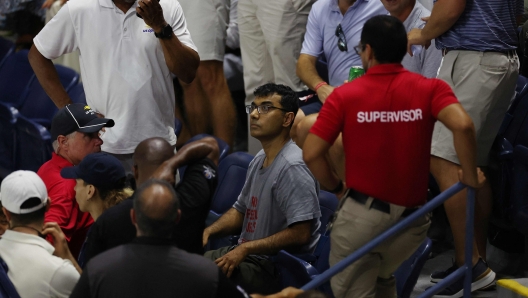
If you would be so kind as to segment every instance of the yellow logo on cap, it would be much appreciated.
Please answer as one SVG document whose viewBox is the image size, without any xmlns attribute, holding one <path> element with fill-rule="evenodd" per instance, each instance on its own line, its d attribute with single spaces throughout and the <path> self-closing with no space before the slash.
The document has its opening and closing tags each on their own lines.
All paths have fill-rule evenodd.
<svg viewBox="0 0 528 298">
<path fill-rule="evenodd" d="M 85 107 L 84 105 L 84 110 L 91 110 L 91 106 L 90 108 L 87 104 Z"/>
</svg>

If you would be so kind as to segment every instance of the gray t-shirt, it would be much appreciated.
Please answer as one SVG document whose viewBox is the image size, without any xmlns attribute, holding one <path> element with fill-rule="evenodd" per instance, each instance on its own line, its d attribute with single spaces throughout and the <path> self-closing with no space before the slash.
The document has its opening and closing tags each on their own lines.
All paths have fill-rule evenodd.
<svg viewBox="0 0 528 298">
<path fill-rule="evenodd" d="M 405 55 L 402 61 L 402 65 L 408 70 L 422 75 L 428 78 L 436 78 L 439 67 L 442 59 L 442 55 L 440 50 L 436 49 L 434 41 L 433 39 L 430 46 L 426 51 L 424 47 L 421 52 L 421 53 L 412 57 L 408 54 Z M 423 28 L 425 22 L 421 18 L 430 16 L 430 11 L 425 8 L 421 3 L 417 2 L 416 3 L 412 11 L 403 24 L 407 32 L 414 28 Z"/>
<path fill-rule="evenodd" d="M 309 244 L 302 248 L 302 252 L 312 252 L 319 238 L 318 232 L 321 214 L 318 201 L 319 185 L 315 178 L 305 164 L 302 158 L 302 150 L 290 140 L 280 151 L 271 165 L 266 168 L 262 168 L 265 157 L 264 150 L 260 151 L 250 163 L 246 178 L 245 184 L 237 201 L 233 206 L 237 210 L 245 215 L 241 233 L 239 243 L 265 238 L 281 231 L 296 222 L 312 220 L 312 226 L 311 230 L 312 236 Z"/>
</svg>

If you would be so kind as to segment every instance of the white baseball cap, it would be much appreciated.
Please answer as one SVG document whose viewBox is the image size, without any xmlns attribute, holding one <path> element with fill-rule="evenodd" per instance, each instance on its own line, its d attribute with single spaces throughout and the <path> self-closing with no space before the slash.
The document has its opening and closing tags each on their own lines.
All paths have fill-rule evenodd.
<svg viewBox="0 0 528 298">
<path fill-rule="evenodd" d="M 36 173 L 31 171 L 20 170 L 12 173 L 5 177 L 0 186 L 0 201 L 3 207 L 7 209 L 10 212 L 16 214 L 25 214 L 33 212 L 42 208 L 46 205 L 48 198 L 46 187 L 43 181 Z M 36 198 L 40 199 L 41 203 L 30 208 L 21 208 L 22 204 L 31 198 Z"/>
</svg>

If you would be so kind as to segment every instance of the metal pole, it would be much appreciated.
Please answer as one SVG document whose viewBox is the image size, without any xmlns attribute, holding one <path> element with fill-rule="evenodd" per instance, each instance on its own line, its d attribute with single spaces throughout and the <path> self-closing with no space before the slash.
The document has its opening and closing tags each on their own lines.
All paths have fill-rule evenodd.
<svg viewBox="0 0 528 298">
<path fill-rule="evenodd" d="M 330 278 L 343 270 L 351 264 L 366 254 L 388 238 L 404 229 L 417 219 L 421 217 L 446 201 L 446 200 L 466 187 L 466 186 L 459 182 L 458 183 L 449 188 L 412 214 L 388 229 L 348 256 L 316 277 L 311 281 L 302 287 L 301 289 L 306 291 L 307 290 L 314 289 L 330 279 Z"/>
<path fill-rule="evenodd" d="M 464 283 L 464 298 L 470 298 L 471 296 L 472 270 L 473 266 L 472 262 L 473 252 L 474 218 L 475 202 L 475 191 L 472 187 L 468 187 L 467 192 L 466 215 L 466 224 L 465 247 L 465 261 L 466 273 Z"/>
</svg>

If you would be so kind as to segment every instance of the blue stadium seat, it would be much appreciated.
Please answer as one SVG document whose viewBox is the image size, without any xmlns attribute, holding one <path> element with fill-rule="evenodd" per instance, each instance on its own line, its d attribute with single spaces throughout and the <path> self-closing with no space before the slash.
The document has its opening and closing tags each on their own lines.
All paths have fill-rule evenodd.
<svg viewBox="0 0 528 298">
<path fill-rule="evenodd" d="M 321 220 L 321 226 L 319 232 L 323 235 L 326 231 L 327 226 L 330 220 L 336 211 L 339 202 L 337 197 L 333 194 L 329 192 L 321 190 L 319 194 L 319 200 L 321 215 L 320 222 Z"/>
<path fill-rule="evenodd" d="M 28 50 L 21 50 L 7 57 L 0 70 L 0 102 L 6 103 L 18 109 L 23 104 L 22 99 L 22 94 L 24 93 L 25 89 L 34 73 L 28 61 Z"/>
<path fill-rule="evenodd" d="M 329 268 L 330 241 L 329 236 L 321 235 L 314 253 L 317 257 L 314 261 L 309 262 L 287 252 L 282 249 L 273 260 L 274 260 L 276 267 L 280 273 L 282 285 L 284 287 L 292 286 L 299 288 Z M 329 282 L 326 282 L 317 289 L 333 298 L 333 296 Z"/>
<path fill-rule="evenodd" d="M 8 271 L 8 266 L 0 256 L 0 297 L 5 298 L 20 298 L 20 297 L 11 281 L 7 275 Z"/>
<path fill-rule="evenodd" d="M 0 180 L 16 169 L 16 160 L 15 156 L 16 150 L 16 143 L 15 124 L 17 120 L 18 114 L 18 110 L 1 102 L 0 103 L 0 139 L 2 140 L 0 143 Z"/>
<path fill-rule="evenodd" d="M 7 58 L 9 56 L 13 53 L 14 53 L 15 47 L 14 43 L 11 41 L 7 39 L 0 37 L 0 69 L 3 63 Z"/>
<path fill-rule="evenodd" d="M 53 117 L 58 110 L 56 106 L 46 93 L 35 76 L 33 76 L 30 81 L 22 97 L 23 103 L 19 110 L 21 114 L 47 128 L 50 129 L 51 125 L 51 121 Z M 72 69 L 59 65 L 55 65 L 61 83 L 67 92 L 73 87 L 77 85 L 79 81 L 79 75 Z"/>
<path fill-rule="evenodd" d="M 528 149 L 526 146 L 518 145 L 513 149 L 513 163 L 514 165 L 512 178 L 511 201 L 513 206 L 512 211 L 512 216 L 515 227 L 526 236 L 528 236 L 528 182 Z"/>
<path fill-rule="evenodd" d="M 20 114 L 15 124 L 17 139 L 17 152 L 16 163 L 17 169 L 37 171 L 43 163 L 47 161 L 51 158 L 52 146 L 51 136 L 47 129 L 41 125 L 21 115 Z"/>
<path fill-rule="evenodd" d="M 520 75 L 518 78 L 516 86 L 516 93 L 515 97 L 511 103 L 509 108 L 501 124 L 498 134 L 499 136 L 503 136 L 506 131 L 509 127 L 514 117 L 515 111 L 520 101 L 528 95 L 528 78 Z"/>
<path fill-rule="evenodd" d="M 236 152 L 229 155 L 220 162 L 218 168 L 218 185 L 212 200 L 209 214 L 206 220 L 206 226 L 208 226 L 218 219 L 221 215 L 231 208 L 238 197 L 244 184 L 249 164 L 253 158 L 253 156 L 244 152 Z M 228 238 L 223 238 L 221 239 L 212 239 L 210 242 L 210 249 L 215 249 L 232 244 Z"/>
<path fill-rule="evenodd" d="M 69 95 L 71 100 L 75 103 L 81 103 L 86 104 L 86 97 L 82 83 L 78 83 L 78 84 L 74 86 L 68 91 L 68 95 Z"/>
<path fill-rule="evenodd" d="M 421 271 L 425 263 L 429 258 L 430 253 L 432 248 L 432 243 L 431 239 L 427 238 L 426 239 L 410 258 L 400 265 L 400 266 L 394 274 L 396 279 L 398 298 L 409 298 L 416 284 Z"/>
</svg>

